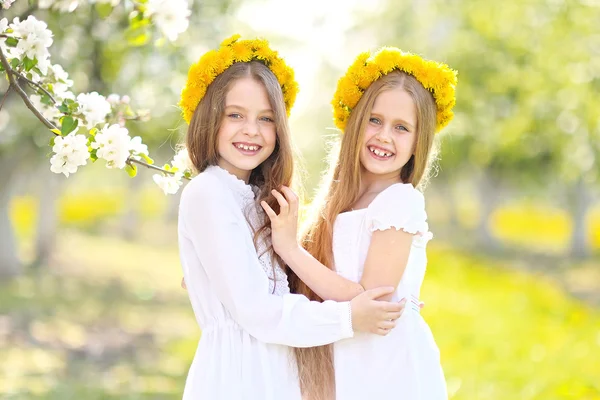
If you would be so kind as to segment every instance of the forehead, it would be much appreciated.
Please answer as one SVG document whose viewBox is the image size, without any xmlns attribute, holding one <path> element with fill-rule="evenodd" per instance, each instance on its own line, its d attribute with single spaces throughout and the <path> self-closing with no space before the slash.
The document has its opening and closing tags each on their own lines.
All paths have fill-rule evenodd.
<svg viewBox="0 0 600 400">
<path fill-rule="evenodd" d="M 373 113 L 380 114 L 389 119 L 402 119 L 414 125 L 417 119 L 416 112 L 416 107 L 411 95 L 402 88 L 394 88 L 381 92 L 376 98 L 372 110 Z"/>
<path fill-rule="evenodd" d="M 226 106 L 235 105 L 242 106 L 246 108 L 259 108 L 264 109 L 271 108 L 267 91 L 263 83 L 250 77 L 245 77 L 238 79 L 232 83 L 226 96 Z"/>
</svg>

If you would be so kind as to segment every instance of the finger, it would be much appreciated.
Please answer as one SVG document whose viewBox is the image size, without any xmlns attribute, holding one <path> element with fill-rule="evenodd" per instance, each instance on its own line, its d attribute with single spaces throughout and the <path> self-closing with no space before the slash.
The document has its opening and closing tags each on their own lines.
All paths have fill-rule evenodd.
<svg viewBox="0 0 600 400">
<path fill-rule="evenodd" d="M 381 336 L 387 336 L 385 335 L 389 334 L 390 330 L 378 328 L 375 332 L 377 334 Z"/>
<path fill-rule="evenodd" d="M 404 309 L 406 302 L 407 301 L 403 300 L 399 302 L 388 302 L 380 301 L 379 304 L 382 310 L 386 312 L 398 312 Z"/>
<path fill-rule="evenodd" d="M 185 284 L 185 280 L 183 277 L 181 281 L 181 286 L 183 289 L 187 289 L 186 282 Z"/>
<path fill-rule="evenodd" d="M 286 186 L 282 186 L 282 191 L 290 204 L 290 206 L 297 206 L 299 202 L 298 196 L 296 195 L 292 189 Z"/>
<path fill-rule="evenodd" d="M 396 322 L 392 321 L 382 321 L 378 324 L 378 328 L 383 329 L 390 330 L 394 328 L 396 326 Z"/>
<path fill-rule="evenodd" d="M 261 201 L 261 205 L 267 215 L 272 222 L 277 218 L 277 214 L 275 212 L 266 202 L 267 201 Z"/>
<path fill-rule="evenodd" d="M 385 314 L 385 318 L 391 320 L 396 320 L 400 318 L 403 312 L 404 311 L 400 311 L 398 312 L 390 312 Z"/>
<path fill-rule="evenodd" d="M 371 299 L 375 299 L 392 293 L 395 291 L 395 287 L 377 287 L 379 288 L 370 289 L 364 292 L 363 295 L 364 295 Z"/>
<path fill-rule="evenodd" d="M 272 192 L 273 195 L 277 200 L 280 206 L 280 215 L 283 214 L 287 214 L 287 213 L 289 209 L 289 205 L 287 201 L 283 195 L 277 191 L 278 190 L 273 189 Z"/>
</svg>

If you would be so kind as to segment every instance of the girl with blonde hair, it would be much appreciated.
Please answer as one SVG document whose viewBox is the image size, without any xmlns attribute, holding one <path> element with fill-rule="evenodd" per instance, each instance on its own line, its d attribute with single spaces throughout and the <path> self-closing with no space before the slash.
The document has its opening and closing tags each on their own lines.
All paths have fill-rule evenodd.
<svg viewBox="0 0 600 400">
<path fill-rule="evenodd" d="M 448 399 L 438 350 L 430 330 L 419 311 L 419 295 L 426 268 L 426 244 L 432 236 L 428 228 L 423 195 L 417 188 L 425 182 L 433 150 L 434 135 L 451 120 L 457 74 L 447 66 L 394 48 L 384 48 L 374 54 L 362 53 L 339 81 L 333 104 L 336 124 L 343 132 L 338 156 L 332 163 L 307 231 L 303 236 L 303 249 L 296 240 L 298 199 L 288 187 L 273 192 L 279 203 L 279 214 L 263 201 L 263 207 L 271 219 L 272 240 L 275 250 L 295 273 L 290 282 L 293 291 L 315 300 L 345 301 L 370 288 L 386 285 L 397 289 L 386 298 L 393 301 L 407 299 L 409 306 L 389 335 L 381 337 L 366 333 L 325 346 L 295 350 L 304 399 L 330 399 L 347 400 L 371 398 L 387 399 L 434 400 Z"/>
</svg>

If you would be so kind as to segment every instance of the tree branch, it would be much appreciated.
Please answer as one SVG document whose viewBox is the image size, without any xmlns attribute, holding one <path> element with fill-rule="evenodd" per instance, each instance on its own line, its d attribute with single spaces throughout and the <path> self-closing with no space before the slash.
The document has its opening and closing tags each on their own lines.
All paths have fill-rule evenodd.
<svg viewBox="0 0 600 400">
<path fill-rule="evenodd" d="M 5 93 L 4 94 L 0 103 L 0 110 L 1 110 L 8 95 L 12 88 L 12 84 L 11 86 L 10 83 Z"/>
<path fill-rule="evenodd" d="M 165 173 L 169 174 L 174 175 L 174 172 L 168 171 L 164 169 L 151 164 L 146 163 L 146 162 L 135 159 L 131 157 L 129 157 L 127 161 L 127 164 L 135 163 L 145 167 L 151 169 Z M 184 179 L 190 180 L 189 179 L 189 178 L 184 177 Z"/>
<path fill-rule="evenodd" d="M 38 83 L 35 82 L 27 78 L 21 74 L 13 70 L 13 74 L 24 80 L 31 85 L 36 87 L 43 91 L 52 101 L 55 105 L 57 102 L 49 92 Z"/>
<path fill-rule="evenodd" d="M 36 108 L 31 102 L 27 95 L 20 86 L 14 75 L 15 71 L 11 67 L 1 48 L 0 51 L 0 60 L 8 76 L 10 84 L 19 95 L 22 99 L 25 104 L 40 121 L 47 127 L 51 130 L 58 128 L 44 117 Z"/>
<path fill-rule="evenodd" d="M 2 104 L 12 86 L 22 99 L 25 104 L 42 123 L 51 130 L 55 129 L 59 130 L 58 128 L 44 117 L 31 102 L 27 95 L 20 86 L 15 76 L 21 78 L 45 91 L 40 85 L 35 83 L 24 77 L 12 69 L 7 59 L 0 48 L 0 61 L 7 73 L 10 84 L 2 100 Z M 126 164 L 134 163 L 145 167 L 151 169 L 165 173 L 174 174 L 174 173 L 148 163 L 129 157 Z M 59 136 L 59 133 L 52 132 L 56 135 Z M 50 94 L 46 92 L 51 98 Z"/>
</svg>

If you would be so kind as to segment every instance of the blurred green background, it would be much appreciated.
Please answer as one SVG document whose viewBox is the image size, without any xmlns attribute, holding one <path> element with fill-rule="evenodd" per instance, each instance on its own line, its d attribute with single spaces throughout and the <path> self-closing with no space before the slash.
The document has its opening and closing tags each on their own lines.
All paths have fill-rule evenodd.
<svg viewBox="0 0 600 400">
<path fill-rule="evenodd" d="M 295 69 L 302 89 L 291 118 L 295 141 L 303 154 L 309 198 L 325 165 L 327 143 L 335 137 L 329 104 L 337 79 L 360 51 L 390 44 L 445 63 L 460 71 L 455 119 L 440 137 L 441 151 L 437 171 L 425 192 L 431 228 L 437 238 L 430 243 L 428 272 L 422 295 L 427 307 L 422 311 L 439 344 L 451 399 L 600 399 L 600 208 L 597 158 L 600 153 L 600 6 L 599 0 L 538 0 L 491 2 L 469 0 L 280 1 L 194 0 L 189 30 L 173 44 L 142 40 L 145 32 L 127 33 L 126 14 L 117 6 L 109 16 L 83 1 L 71 15 L 38 10 L 35 1 L 20 0 L 0 17 L 33 15 L 47 22 L 55 34 L 51 55 L 71 74 L 77 91 L 130 94 L 133 107 L 150 109 L 151 121 L 127 125 L 133 135 L 142 135 L 158 165 L 169 160 L 186 127 L 175 106 L 190 63 L 233 33 L 266 36 Z M 132 180 L 125 173 L 90 164 L 68 179 L 49 172 L 49 134 L 15 96 L 9 96 L 0 114 L 0 399 L 180 399 L 185 379 L 200 334 L 185 292 L 179 286 L 181 275 L 176 244 L 177 196 L 165 197 L 145 170 Z M 0 94 L 8 87 L 3 80 Z"/>
</svg>

